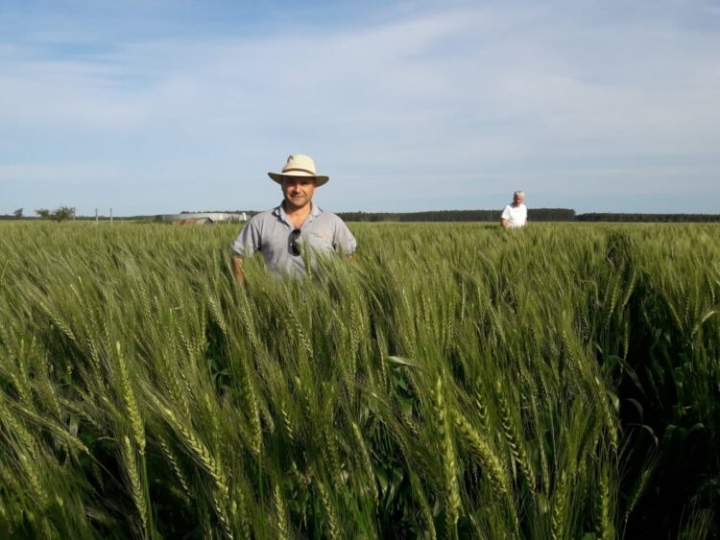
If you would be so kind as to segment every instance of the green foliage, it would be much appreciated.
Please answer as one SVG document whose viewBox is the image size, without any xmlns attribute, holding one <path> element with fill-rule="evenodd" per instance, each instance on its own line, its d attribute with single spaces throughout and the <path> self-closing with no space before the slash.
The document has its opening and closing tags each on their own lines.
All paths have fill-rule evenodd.
<svg viewBox="0 0 720 540">
<path fill-rule="evenodd" d="M 398 213 L 382 213 L 346 212 L 338 214 L 343 220 L 353 222 L 431 222 L 435 223 L 450 222 L 492 222 L 499 225 L 501 209 L 493 210 L 451 210 Z M 575 211 L 571 209 L 557 208 L 530 208 L 529 213 L 529 218 L 532 222 L 539 221 L 550 221 L 557 222 L 574 221 L 576 216 Z"/>
<path fill-rule="evenodd" d="M 61 206 L 51 213 L 52 219 L 59 222 L 71 219 L 75 216 L 75 209 L 71 207 Z"/>
<path fill-rule="evenodd" d="M 46 220 L 51 219 L 58 222 L 65 221 L 71 219 L 75 217 L 75 208 L 66 206 L 62 206 L 52 211 L 45 209 L 39 209 L 34 211 L 41 219 Z"/>
<path fill-rule="evenodd" d="M 576 538 L 651 537 L 718 538 L 720 378 L 720 251 L 717 225 L 657 226 L 537 225 L 519 232 L 468 224 L 353 224 L 361 247 L 353 263 L 327 259 L 303 281 L 269 277 L 259 257 L 245 262 L 246 287 L 236 285 L 230 268 L 229 245 L 238 230 L 223 227 L 183 228 L 149 224 L 72 224 L 2 223 L 0 254 L 0 538 Z"/>
</svg>

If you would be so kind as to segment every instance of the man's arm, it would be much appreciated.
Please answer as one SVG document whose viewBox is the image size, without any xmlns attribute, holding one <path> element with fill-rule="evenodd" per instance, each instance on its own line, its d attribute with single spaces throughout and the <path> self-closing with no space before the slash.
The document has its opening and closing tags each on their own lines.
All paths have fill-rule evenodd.
<svg viewBox="0 0 720 540">
<path fill-rule="evenodd" d="M 503 228 L 509 228 L 510 226 L 510 215 L 509 206 L 506 206 L 501 214 L 501 221 L 500 223 Z"/>
<path fill-rule="evenodd" d="M 256 220 L 256 218 L 251 218 L 243 227 L 240 233 L 231 245 L 232 255 L 233 272 L 239 285 L 244 285 L 243 256 L 249 256 L 258 251 L 260 246 L 260 234 Z"/>
<path fill-rule="evenodd" d="M 352 261 L 354 259 L 354 255 L 357 248 L 357 241 L 352 233 L 344 222 L 339 218 L 337 218 L 337 223 L 334 231 L 333 246 L 336 251 L 345 254 L 348 260 Z"/>
<path fill-rule="evenodd" d="M 234 274 L 239 285 L 244 285 L 244 276 L 243 272 L 242 267 L 243 262 L 241 257 L 234 255 L 232 259 L 233 264 L 233 268 Z"/>
</svg>

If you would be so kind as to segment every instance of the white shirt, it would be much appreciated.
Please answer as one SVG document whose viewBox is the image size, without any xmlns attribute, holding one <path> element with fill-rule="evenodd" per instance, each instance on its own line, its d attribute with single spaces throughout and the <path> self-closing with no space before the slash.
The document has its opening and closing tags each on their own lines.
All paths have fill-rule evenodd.
<svg viewBox="0 0 720 540">
<path fill-rule="evenodd" d="M 515 207 L 509 204 L 503 210 L 501 217 L 502 220 L 507 220 L 509 228 L 515 228 L 522 227 L 526 224 L 527 218 L 527 207 L 522 203 Z"/>
</svg>

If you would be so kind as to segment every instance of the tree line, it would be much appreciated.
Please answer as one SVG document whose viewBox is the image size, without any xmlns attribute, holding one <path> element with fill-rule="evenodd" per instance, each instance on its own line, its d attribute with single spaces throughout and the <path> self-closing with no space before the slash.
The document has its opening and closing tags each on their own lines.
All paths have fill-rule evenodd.
<svg viewBox="0 0 720 540">
<path fill-rule="evenodd" d="M 697 223 L 720 222 L 720 214 L 654 213 L 590 213 L 576 214 L 575 210 L 566 208 L 532 208 L 527 211 L 530 222 L 620 222 L 627 223 L 638 222 Z M 337 212 L 338 216 L 349 222 L 500 222 L 500 212 L 496 210 L 480 210 L 445 210 L 402 213 L 398 212 Z M 46 220 L 62 221 L 72 219 L 97 219 L 75 215 L 75 208 L 63 206 L 54 210 L 40 209 L 35 211 L 36 217 Z M 0 215 L 0 220 L 25 219 L 22 207 L 10 214 Z M 152 219 L 154 216 L 134 216 L 116 219 L 132 219 L 141 220 Z M 255 215 L 256 211 L 240 211 L 234 210 L 230 213 L 244 212 L 249 216 Z"/>
<path fill-rule="evenodd" d="M 670 214 L 616 213 L 592 213 L 576 214 L 575 210 L 563 208 L 530 208 L 528 212 L 528 219 L 532 222 L 720 222 L 720 214 Z M 444 210 L 407 213 L 337 212 L 343 220 L 352 222 L 500 222 L 500 212 L 496 210 Z"/>
</svg>

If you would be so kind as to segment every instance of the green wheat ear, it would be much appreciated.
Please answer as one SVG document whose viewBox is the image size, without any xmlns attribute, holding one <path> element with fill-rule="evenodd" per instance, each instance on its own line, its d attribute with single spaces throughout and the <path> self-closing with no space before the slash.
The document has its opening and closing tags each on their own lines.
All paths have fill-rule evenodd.
<svg viewBox="0 0 720 540">
<path fill-rule="evenodd" d="M 514 463 L 519 467 L 528 489 L 532 498 L 536 499 L 535 475 L 526 451 L 524 441 L 521 436 L 521 429 L 517 424 L 511 412 L 510 406 L 503 393 L 503 389 L 499 382 L 496 382 L 496 391 L 499 407 L 502 432 L 504 436 Z"/>
<path fill-rule="evenodd" d="M 446 521 L 448 534 L 455 534 L 456 526 L 462 505 L 457 477 L 457 464 L 456 455 L 448 410 L 444 395 L 444 388 L 442 377 L 438 377 L 435 388 L 435 413 L 437 420 L 437 425 L 440 436 L 441 451 L 443 456 L 446 498 Z"/>
<path fill-rule="evenodd" d="M 470 449 L 474 457 L 478 461 L 483 472 L 488 475 L 494 493 L 497 498 L 501 500 L 507 497 L 510 493 L 511 489 L 507 471 L 504 468 L 502 462 L 485 439 L 478 433 L 461 413 L 455 412 L 455 423 Z"/>
<path fill-rule="evenodd" d="M 133 447 L 129 437 L 124 436 L 122 443 L 122 453 L 125 464 L 125 470 L 130 481 L 131 493 L 141 520 L 143 531 L 147 531 L 148 522 L 147 509 L 147 502 L 145 498 L 145 491 L 141 477 L 141 473 L 139 469 L 135 454 L 135 449 Z"/>
<path fill-rule="evenodd" d="M 118 361 L 118 366 L 120 370 L 121 385 L 123 394 L 123 398 L 130 421 L 130 423 L 137 447 L 141 455 L 145 455 L 145 448 L 146 444 L 144 424 L 142 420 L 135 394 L 133 390 L 127 365 L 121 349 L 121 345 L 119 341 L 115 343 Z"/>
</svg>

